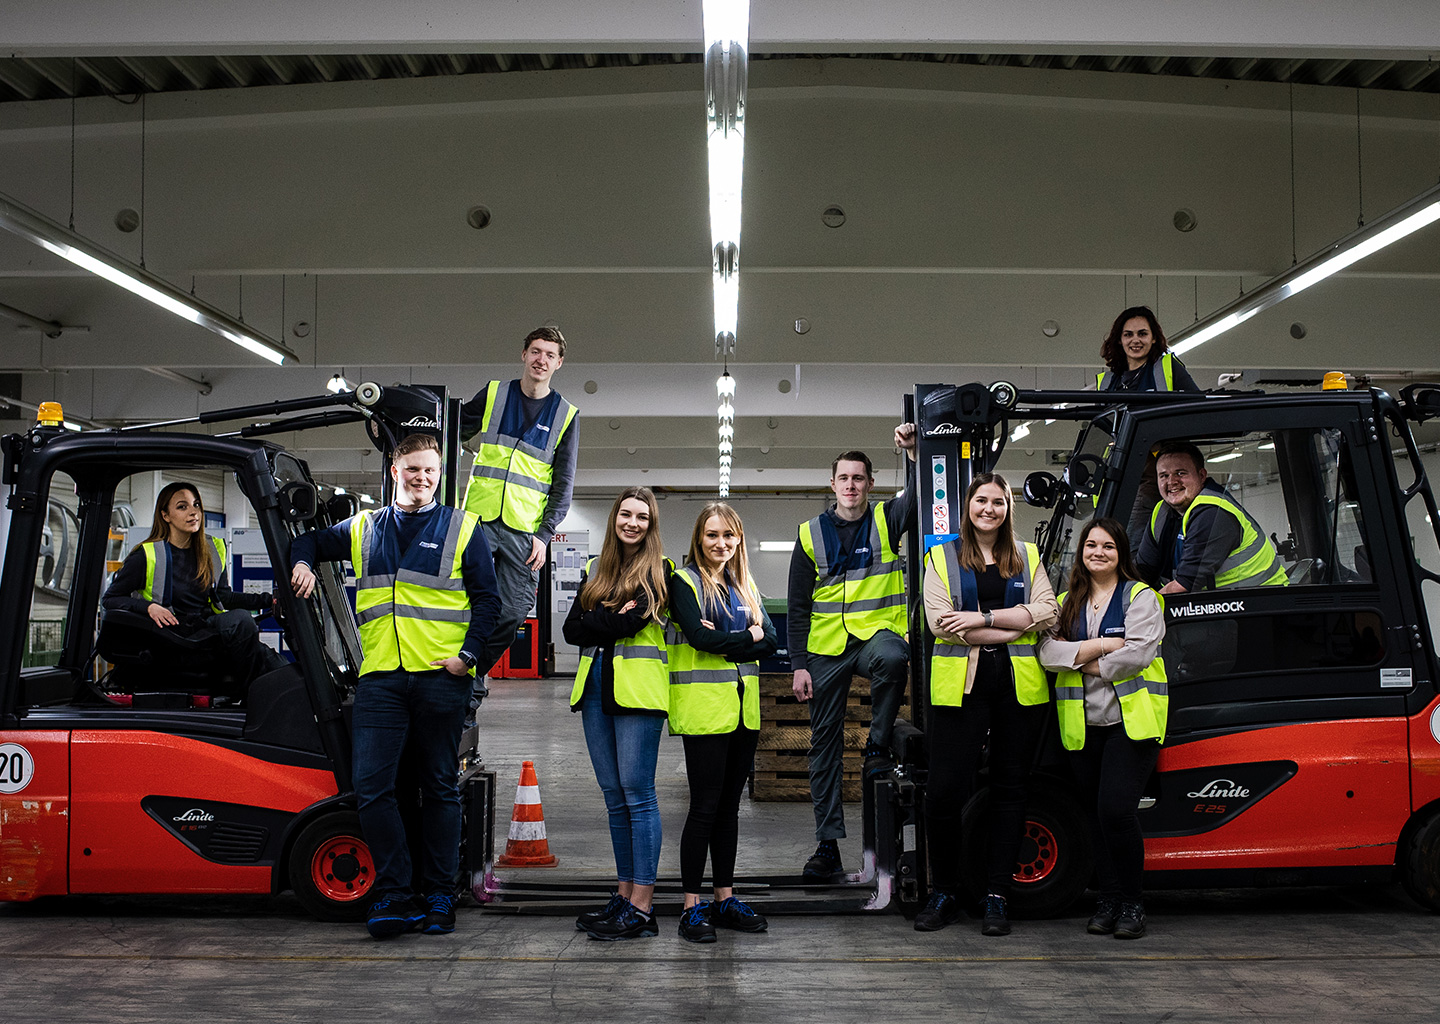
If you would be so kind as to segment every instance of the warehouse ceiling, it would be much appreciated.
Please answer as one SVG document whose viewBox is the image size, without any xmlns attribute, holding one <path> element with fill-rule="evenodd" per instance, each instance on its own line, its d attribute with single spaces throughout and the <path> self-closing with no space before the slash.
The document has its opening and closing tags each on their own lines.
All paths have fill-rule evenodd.
<svg viewBox="0 0 1440 1024">
<path fill-rule="evenodd" d="M 582 408 L 581 486 L 600 492 L 634 481 L 701 490 L 715 481 L 714 380 L 701 72 L 696 8 L 635 3 L 601 26 L 586 5 L 536 1 L 548 33 L 499 17 L 490 47 L 475 25 L 387 21 L 399 7 L 362 4 L 367 16 L 336 33 L 320 0 L 298 0 L 267 21 L 257 2 L 226 5 L 232 20 L 186 24 L 184 4 L 121 22 L 100 2 L 68 28 L 49 6 L 18 1 L 0 61 L 0 191 L 285 342 L 301 358 L 279 370 L 9 235 L 0 235 L 0 377 L 27 402 L 60 398 L 71 415 L 102 423 L 171 418 L 209 409 L 321 392 L 330 377 L 445 384 L 467 398 L 490 377 L 515 372 L 520 338 L 540 322 L 560 324 L 572 347 L 555 383 Z M 1010 379 L 1024 386 L 1076 386 L 1093 377 L 1100 337 L 1123 306 L 1146 301 L 1173 332 L 1440 180 L 1440 68 L 1434 18 L 1405 21 L 1406 4 L 1330 5 L 1316 23 L 1223 25 L 1253 9 L 1234 0 L 1204 0 L 1137 30 L 1116 4 L 1034 0 L 1052 15 L 1039 31 L 967 4 L 976 31 L 914 2 L 892 8 L 909 37 L 877 29 L 871 5 L 837 3 L 834 23 L 816 30 L 793 3 L 756 4 L 747 127 L 734 489 L 762 491 L 823 484 L 834 451 L 859 445 L 885 455 L 904 392 L 915 382 Z M 1187 359 L 1199 381 L 1313 378 L 1327 368 L 1374 374 L 1388 384 L 1440 367 L 1433 327 L 1440 319 L 1440 226 L 1433 226 L 1193 352 Z M 374 459 L 346 427 L 290 438 L 325 479 L 350 486 L 374 481 Z M 1037 425 L 1020 457 L 1039 464 L 1069 441 L 1061 427 Z M 56 337 L 17 315 L 64 326 Z"/>
</svg>

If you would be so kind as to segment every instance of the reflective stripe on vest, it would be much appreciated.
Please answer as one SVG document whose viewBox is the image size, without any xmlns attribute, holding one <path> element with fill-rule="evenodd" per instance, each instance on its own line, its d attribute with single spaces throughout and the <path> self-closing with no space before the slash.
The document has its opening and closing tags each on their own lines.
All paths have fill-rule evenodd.
<svg viewBox="0 0 1440 1024">
<path fill-rule="evenodd" d="M 814 654 L 834 656 L 844 653 L 848 635 L 866 641 L 884 628 L 904 637 L 908 632 L 908 617 L 903 576 L 898 555 L 891 548 L 884 502 L 878 502 L 870 508 L 871 523 L 867 538 L 871 553 L 871 565 L 847 571 L 840 567 L 831 567 L 823 536 L 822 516 L 800 525 L 799 539 L 803 549 L 816 565 L 817 578 L 814 586 L 807 651 Z"/>
<path fill-rule="evenodd" d="M 1117 695 L 1127 736 L 1134 740 L 1154 739 L 1163 742 L 1168 718 L 1168 684 L 1165 666 L 1158 646 L 1156 655 L 1140 674 L 1112 683 Z M 1075 670 L 1061 670 L 1057 673 L 1055 693 L 1061 738 L 1066 750 L 1080 750 L 1084 746 L 1086 731 L 1083 674 Z M 1149 588 L 1144 583 L 1132 582 L 1128 586 L 1119 588 L 1102 623 L 1102 633 L 1117 617 L 1121 626 L 1135 597 Z M 1164 602 L 1160 594 L 1152 590 L 1163 612 Z M 1063 603 L 1067 595 L 1061 594 L 1059 600 Z"/>
<path fill-rule="evenodd" d="M 963 702 L 970 646 L 937 637 L 930 662 L 931 704 L 959 707 Z M 1044 672 L 1034 651 L 1039 636 L 1031 630 L 1007 645 L 1017 698 L 1020 704 L 1030 706 L 1046 703 L 1049 699 L 1049 689 Z M 956 588 L 962 572 L 958 559 L 958 541 L 934 546 L 925 554 L 927 571 L 938 575 L 954 610 L 979 611 L 978 607 L 963 607 Z M 1029 603 L 1034 578 L 1043 570 L 1038 547 L 1022 541 L 1019 546 L 1026 567 L 1018 577 L 1024 584 L 1016 605 Z M 1007 580 L 1007 597 L 1011 580 Z"/>
<path fill-rule="evenodd" d="M 173 588 L 170 573 L 168 546 L 164 540 L 144 542 L 143 546 L 146 562 L 146 573 L 144 585 L 138 593 L 146 601 L 168 606 L 173 603 Z M 226 610 L 215 598 L 214 589 L 225 573 L 227 549 L 225 541 L 217 536 L 209 536 L 211 544 L 207 550 L 215 557 L 212 588 L 205 599 L 212 612 L 218 614 Z"/>
<path fill-rule="evenodd" d="M 614 641 L 612 664 L 615 703 L 617 707 L 638 710 L 668 711 L 669 701 L 669 679 L 667 641 L 668 612 L 662 609 L 661 621 L 648 620 L 640 632 L 633 636 Z M 581 649 L 580 661 L 569 702 L 572 708 L 581 701 L 592 665 L 602 649 L 596 646 Z M 589 575 L 597 559 L 591 556 L 584 571 Z M 667 558 L 667 568 L 674 568 Z"/>
<path fill-rule="evenodd" d="M 759 662 L 733 663 L 723 656 L 701 651 L 692 646 L 673 620 L 667 624 L 670 693 L 669 698 L 669 729 L 672 734 L 720 734 L 732 732 L 741 724 L 748 729 L 759 730 Z M 704 606 L 703 589 L 696 566 L 688 565 L 671 575 L 672 585 L 689 586 L 703 615 Z"/>
<path fill-rule="evenodd" d="M 1191 515 L 1197 507 L 1213 506 L 1236 519 L 1243 531 L 1239 546 L 1226 555 L 1214 573 L 1214 589 L 1279 585 L 1288 585 L 1286 572 L 1273 545 L 1255 519 L 1227 493 L 1201 490 L 1184 513 L 1181 522 L 1181 537 L 1187 533 Z M 1152 538 L 1159 544 L 1159 519 L 1165 503 L 1161 501 L 1152 512 L 1150 530 Z"/>
<path fill-rule="evenodd" d="M 387 565 L 379 547 L 384 538 L 375 523 L 380 512 L 364 510 L 351 519 L 351 562 L 356 574 L 356 614 L 363 654 L 361 675 L 404 668 L 407 672 L 434 672 L 430 662 L 456 656 L 463 644 L 471 618 L 470 600 L 465 589 L 462 566 L 463 554 L 480 522 L 474 514 L 438 505 L 435 517 L 412 542 L 412 551 L 423 552 L 420 541 L 439 542 L 436 563 L 442 572 L 432 574 L 407 566 Z M 409 552 L 397 552 L 400 562 Z"/>
<path fill-rule="evenodd" d="M 543 428 L 546 443 L 537 446 L 517 436 L 502 433 L 506 408 L 521 401 L 519 381 L 507 382 L 491 381 L 486 392 L 486 409 L 481 427 L 478 447 L 465 497 L 464 508 L 486 522 L 499 520 L 515 531 L 532 533 L 540 526 L 553 477 L 553 465 L 557 446 L 578 410 L 555 391 L 532 429 Z M 502 399 L 500 393 L 502 385 L 507 388 Z"/>
<path fill-rule="evenodd" d="M 1173 383 L 1173 354 L 1167 350 L 1157 359 L 1150 363 L 1153 382 L 1153 390 L 1170 392 L 1174 390 Z M 1097 374 L 1097 389 L 1104 392 L 1109 389 L 1115 377 L 1113 371 L 1107 369 Z"/>
</svg>

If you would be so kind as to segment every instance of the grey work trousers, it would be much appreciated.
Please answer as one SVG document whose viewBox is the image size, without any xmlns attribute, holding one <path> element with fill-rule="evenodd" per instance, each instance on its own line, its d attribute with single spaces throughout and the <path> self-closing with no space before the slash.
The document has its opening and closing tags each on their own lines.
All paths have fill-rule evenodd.
<svg viewBox="0 0 1440 1024">
<path fill-rule="evenodd" d="M 908 643 L 892 630 L 880 630 L 867 641 L 848 636 L 844 653 L 834 656 L 807 653 L 807 666 L 812 678 L 813 695 L 809 702 L 812 739 L 809 761 L 810 782 L 817 840 L 837 839 L 846 836 L 843 809 L 843 750 L 845 711 L 853 676 L 857 671 L 871 680 L 872 714 L 868 741 L 876 746 L 888 747 L 907 678 Z"/>
<path fill-rule="evenodd" d="M 539 572 L 525 564 L 531 553 L 532 533 L 514 531 L 499 521 L 482 523 L 482 527 L 493 557 L 501 606 L 495 625 L 481 652 L 477 652 L 475 691 L 480 697 L 486 693 L 484 677 L 515 640 L 517 630 L 530 610 L 535 599 Z"/>
</svg>

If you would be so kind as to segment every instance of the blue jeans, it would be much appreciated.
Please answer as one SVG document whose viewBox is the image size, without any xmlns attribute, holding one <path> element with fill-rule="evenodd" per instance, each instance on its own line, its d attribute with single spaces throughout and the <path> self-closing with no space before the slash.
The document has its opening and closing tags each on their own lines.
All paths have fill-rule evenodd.
<svg viewBox="0 0 1440 1024">
<path fill-rule="evenodd" d="M 656 882 L 662 838 L 662 829 L 655 784 L 659 745 L 665 721 L 664 717 L 635 714 L 607 715 L 602 709 L 598 681 L 588 681 L 581 703 L 581 715 L 590 758 L 607 807 L 618 881 L 650 886 Z"/>
<path fill-rule="evenodd" d="M 461 824 L 461 806 L 457 786 L 459 741 L 472 685 L 468 677 L 455 677 L 442 669 L 417 673 L 398 670 L 362 675 L 355 695 L 352 720 L 353 778 L 362 830 L 376 867 L 375 896 L 412 894 L 412 865 L 405 830 L 398 809 L 395 792 L 397 768 L 408 739 L 415 739 L 412 748 L 423 802 L 421 807 L 420 884 L 424 893 L 452 890 L 458 873 Z"/>
</svg>

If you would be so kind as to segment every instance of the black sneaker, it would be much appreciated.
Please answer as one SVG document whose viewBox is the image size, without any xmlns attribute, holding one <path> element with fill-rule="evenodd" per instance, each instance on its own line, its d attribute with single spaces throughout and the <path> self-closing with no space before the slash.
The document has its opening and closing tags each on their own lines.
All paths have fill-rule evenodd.
<svg viewBox="0 0 1440 1024">
<path fill-rule="evenodd" d="M 372 905 L 367 920 L 367 929 L 373 938 L 382 939 L 396 936 L 409 931 L 426 918 L 426 910 L 418 906 L 410 897 L 392 893 L 383 896 Z"/>
<path fill-rule="evenodd" d="M 709 913 L 709 920 L 713 926 L 751 933 L 765 932 L 768 928 L 768 920 L 734 895 L 712 906 Z"/>
<path fill-rule="evenodd" d="M 587 930 L 593 925 L 614 915 L 623 906 L 629 901 L 615 891 L 607 903 L 600 909 L 583 913 L 577 916 L 575 924 L 577 930 Z"/>
<path fill-rule="evenodd" d="M 1096 935 L 1109 935 L 1114 933 L 1119 913 L 1120 905 L 1118 901 L 1103 895 L 1098 898 L 1095 912 L 1089 920 L 1086 927 L 1088 933 Z"/>
<path fill-rule="evenodd" d="M 1143 936 L 1147 933 L 1146 920 L 1143 903 L 1126 901 L 1120 904 L 1118 914 L 1113 933 L 1116 939 L 1135 939 Z"/>
<path fill-rule="evenodd" d="M 814 854 L 807 860 L 802 873 L 804 880 L 830 882 L 835 876 L 843 871 L 837 840 L 830 839 L 820 841 Z"/>
<path fill-rule="evenodd" d="M 956 921 L 960 917 L 961 911 L 959 900 L 951 894 L 936 891 L 931 893 L 926 905 L 914 918 L 914 928 L 918 931 L 937 931 Z"/>
<path fill-rule="evenodd" d="M 652 937 L 658 935 L 658 926 L 653 912 L 645 912 L 636 907 L 627 899 L 614 915 L 596 922 L 587 929 L 590 939 L 612 941 L 643 937 Z"/>
<path fill-rule="evenodd" d="M 890 751 L 887 747 L 868 741 L 862 753 L 863 763 L 863 773 L 866 778 L 873 778 L 888 773 L 894 766 L 893 758 Z"/>
<path fill-rule="evenodd" d="M 684 910 L 680 919 L 678 930 L 680 937 L 693 943 L 710 943 L 718 941 L 715 927 L 709 918 L 710 902 L 701 902 Z"/>
<path fill-rule="evenodd" d="M 426 899 L 427 912 L 424 918 L 422 930 L 424 934 L 445 934 L 455 931 L 455 896 L 450 892 L 438 891 L 428 895 Z"/>
<path fill-rule="evenodd" d="M 1006 898 L 991 894 L 985 898 L 982 927 L 982 934 L 988 936 L 1001 936 L 1008 935 L 1011 931 L 1011 926 L 1007 914 L 1007 903 Z"/>
</svg>

